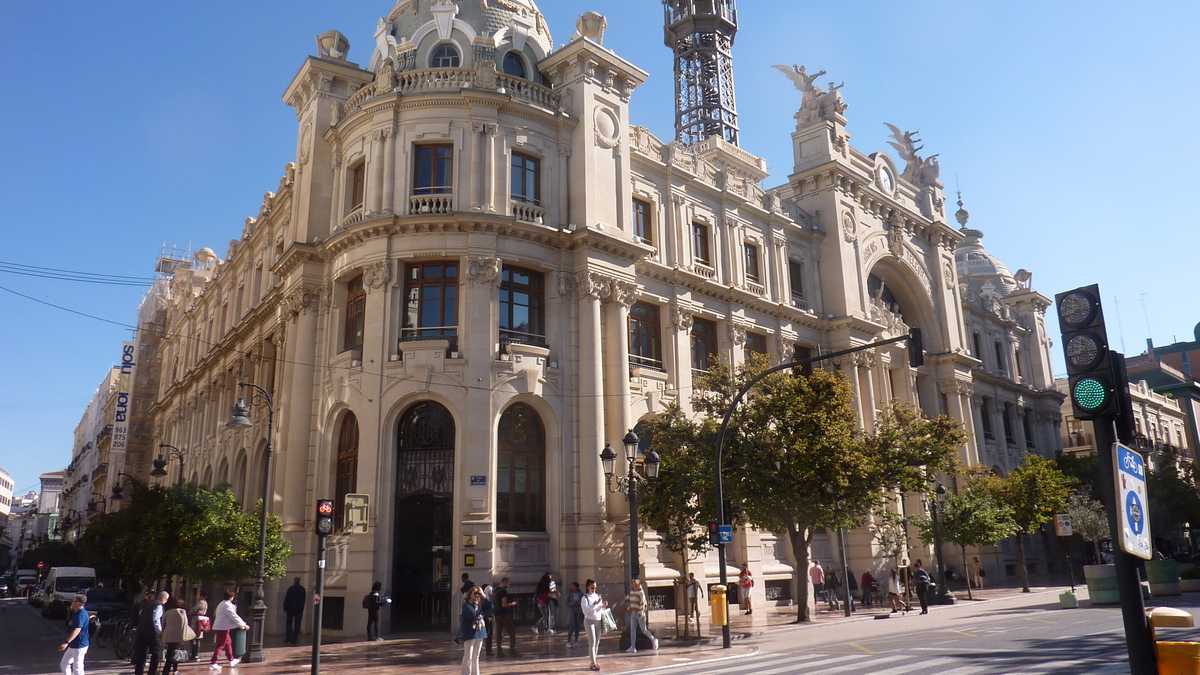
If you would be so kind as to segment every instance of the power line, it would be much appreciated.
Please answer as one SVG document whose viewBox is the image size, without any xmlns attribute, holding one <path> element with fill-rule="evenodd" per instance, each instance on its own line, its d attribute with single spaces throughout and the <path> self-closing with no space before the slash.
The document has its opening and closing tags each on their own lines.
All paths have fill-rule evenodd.
<svg viewBox="0 0 1200 675">
<path fill-rule="evenodd" d="M 43 272 L 52 272 L 99 278 L 108 278 L 116 280 L 153 281 L 152 277 L 125 275 L 118 275 L 103 273 L 87 272 L 69 269 L 37 266 L 0 260 L 0 266 Z"/>
<path fill-rule="evenodd" d="M 11 274 L 21 276 L 55 280 L 114 286 L 137 287 L 145 288 L 152 285 L 153 281 L 123 281 L 83 277 L 79 277 L 57 274 L 10 269 L 0 266 L 0 273 Z"/>
<path fill-rule="evenodd" d="M 117 326 L 137 330 L 135 326 L 77 310 L 48 301 L 8 288 L 4 286 L 0 286 L 0 290 L 25 299 L 66 312 Z"/>
</svg>

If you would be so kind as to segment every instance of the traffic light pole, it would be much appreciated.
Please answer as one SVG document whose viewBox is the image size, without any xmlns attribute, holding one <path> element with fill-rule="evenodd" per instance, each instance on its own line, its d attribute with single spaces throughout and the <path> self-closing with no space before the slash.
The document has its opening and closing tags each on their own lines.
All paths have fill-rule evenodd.
<svg viewBox="0 0 1200 675">
<path fill-rule="evenodd" d="M 313 636 L 311 662 L 311 675 L 319 675 L 320 667 L 320 648 L 322 639 L 323 607 L 323 600 L 325 576 L 326 536 L 318 535 L 318 548 L 316 578 L 316 599 L 313 616 Z"/>
<path fill-rule="evenodd" d="M 1125 397 L 1118 393 L 1118 414 L 1095 419 L 1093 423 L 1097 455 L 1098 483 L 1107 512 L 1114 545 L 1113 550 L 1116 576 L 1131 672 L 1134 675 L 1153 675 L 1157 672 L 1154 647 L 1145 612 L 1138 561 L 1136 557 L 1122 550 L 1117 543 L 1117 533 L 1120 526 L 1117 509 L 1122 508 L 1116 501 L 1116 487 L 1113 476 L 1113 446 L 1117 441 L 1131 445 L 1135 431 L 1129 423 L 1130 416 L 1126 412 Z M 1115 380 L 1121 387 L 1124 383 L 1124 356 L 1113 351 L 1113 367 Z"/>
</svg>

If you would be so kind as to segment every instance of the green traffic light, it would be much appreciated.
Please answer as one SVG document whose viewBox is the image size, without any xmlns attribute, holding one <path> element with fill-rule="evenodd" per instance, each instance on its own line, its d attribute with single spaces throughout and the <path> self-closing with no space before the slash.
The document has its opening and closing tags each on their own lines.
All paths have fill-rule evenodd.
<svg viewBox="0 0 1200 675">
<path fill-rule="evenodd" d="M 1082 378 L 1075 383 L 1072 394 L 1076 405 L 1086 410 L 1096 410 L 1103 406 L 1107 398 L 1107 389 L 1103 383 L 1094 378 Z"/>
</svg>

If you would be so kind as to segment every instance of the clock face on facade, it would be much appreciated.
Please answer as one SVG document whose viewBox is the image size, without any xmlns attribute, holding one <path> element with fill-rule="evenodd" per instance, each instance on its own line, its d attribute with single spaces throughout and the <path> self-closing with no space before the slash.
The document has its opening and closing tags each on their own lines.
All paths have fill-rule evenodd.
<svg viewBox="0 0 1200 675">
<path fill-rule="evenodd" d="M 880 167 L 877 172 L 877 179 L 880 189 L 884 192 L 890 194 L 894 191 L 894 180 L 889 169 L 885 167 Z"/>
</svg>

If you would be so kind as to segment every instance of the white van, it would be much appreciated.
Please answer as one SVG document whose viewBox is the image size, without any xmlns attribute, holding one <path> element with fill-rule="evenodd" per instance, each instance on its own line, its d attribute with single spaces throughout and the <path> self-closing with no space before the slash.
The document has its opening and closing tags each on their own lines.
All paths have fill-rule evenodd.
<svg viewBox="0 0 1200 675">
<path fill-rule="evenodd" d="M 88 567 L 53 567 L 46 578 L 45 587 L 46 600 L 44 612 L 51 616 L 65 616 L 66 611 L 76 594 L 83 593 L 96 585 L 96 573 L 94 568 Z"/>
</svg>

